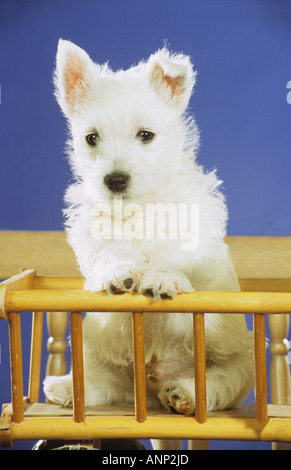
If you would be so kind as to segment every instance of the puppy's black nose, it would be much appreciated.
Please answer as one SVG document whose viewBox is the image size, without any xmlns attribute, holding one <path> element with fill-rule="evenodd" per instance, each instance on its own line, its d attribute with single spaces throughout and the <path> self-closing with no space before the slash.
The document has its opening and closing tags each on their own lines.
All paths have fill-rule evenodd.
<svg viewBox="0 0 291 470">
<path fill-rule="evenodd" d="M 106 185 L 111 191 L 116 193 L 125 191 L 128 185 L 129 180 L 129 176 L 127 173 L 119 172 L 114 172 L 105 176 L 104 181 Z"/>
</svg>

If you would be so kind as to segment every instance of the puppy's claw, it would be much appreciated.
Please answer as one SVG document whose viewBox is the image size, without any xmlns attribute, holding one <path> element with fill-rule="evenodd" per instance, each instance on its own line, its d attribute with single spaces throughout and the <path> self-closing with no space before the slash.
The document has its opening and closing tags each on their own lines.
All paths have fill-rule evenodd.
<svg viewBox="0 0 291 470">
<path fill-rule="evenodd" d="M 116 285 L 111 284 L 110 289 L 110 293 L 115 294 L 121 294 L 125 292 L 123 291 L 115 286 Z"/>
<path fill-rule="evenodd" d="M 161 293 L 163 294 L 160 294 L 161 299 L 165 300 L 166 299 L 172 299 L 172 296 L 171 296 L 166 293 Z"/>
<path fill-rule="evenodd" d="M 154 293 L 153 289 L 147 288 L 149 289 L 145 289 L 144 294 L 149 296 L 154 297 Z"/>
</svg>

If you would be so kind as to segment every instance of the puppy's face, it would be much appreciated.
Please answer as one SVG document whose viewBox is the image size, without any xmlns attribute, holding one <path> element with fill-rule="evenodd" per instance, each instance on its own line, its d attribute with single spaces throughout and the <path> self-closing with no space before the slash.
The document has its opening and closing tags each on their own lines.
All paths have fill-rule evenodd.
<svg viewBox="0 0 291 470">
<path fill-rule="evenodd" d="M 171 56 L 164 49 L 153 55 L 147 62 L 127 70 L 114 73 L 105 66 L 95 65 L 84 51 L 68 41 L 59 41 L 55 79 L 57 99 L 70 124 L 72 137 L 71 142 L 72 150 L 70 157 L 74 173 L 85 182 L 86 196 L 93 203 L 112 200 L 116 195 L 130 200 L 149 202 L 159 186 L 164 185 L 170 176 L 175 177 L 175 172 L 181 164 L 180 157 L 183 150 L 185 135 L 185 125 L 181 117 L 188 103 L 193 85 L 195 76 L 187 56 Z"/>
</svg>

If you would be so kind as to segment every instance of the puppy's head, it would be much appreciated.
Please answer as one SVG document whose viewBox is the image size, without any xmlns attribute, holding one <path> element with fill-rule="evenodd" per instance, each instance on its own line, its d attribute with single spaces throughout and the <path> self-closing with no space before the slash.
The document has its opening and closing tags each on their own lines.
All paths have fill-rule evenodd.
<svg viewBox="0 0 291 470">
<path fill-rule="evenodd" d="M 58 47 L 55 78 L 56 97 L 70 125 L 71 133 L 71 145 L 70 160 L 75 174 L 85 182 L 86 195 L 93 202 L 112 199 L 117 195 L 128 199 L 147 202 L 171 178 L 175 178 L 175 174 L 183 163 L 182 157 L 189 142 L 189 135 L 187 125 L 191 121 L 184 118 L 195 80 L 195 75 L 188 57 L 184 55 L 171 55 L 165 48 L 152 55 L 147 62 L 142 62 L 136 66 L 124 71 L 112 72 L 106 64 L 100 65 L 94 63 L 84 50 L 68 41 L 60 40 Z M 193 132 L 191 144 L 198 144 L 198 135 L 196 128 L 192 125 Z"/>
</svg>

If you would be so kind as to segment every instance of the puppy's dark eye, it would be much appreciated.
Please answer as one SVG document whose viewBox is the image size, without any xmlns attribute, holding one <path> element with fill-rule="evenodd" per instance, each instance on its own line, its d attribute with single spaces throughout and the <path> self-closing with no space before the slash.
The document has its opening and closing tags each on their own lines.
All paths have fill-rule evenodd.
<svg viewBox="0 0 291 470">
<path fill-rule="evenodd" d="M 96 146 L 98 142 L 100 139 L 99 134 L 96 132 L 95 132 L 88 134 L 85 138 L 87 143 L 91 146 Z"/>
<path fill-rule="evenodd" d="M 148 143 L 154 139 L 155 135 L 153 132 L 146 130 L 140 130 L 137 134 L 137 136 L 143 144 L 144 143 Z"/>
</svg>

